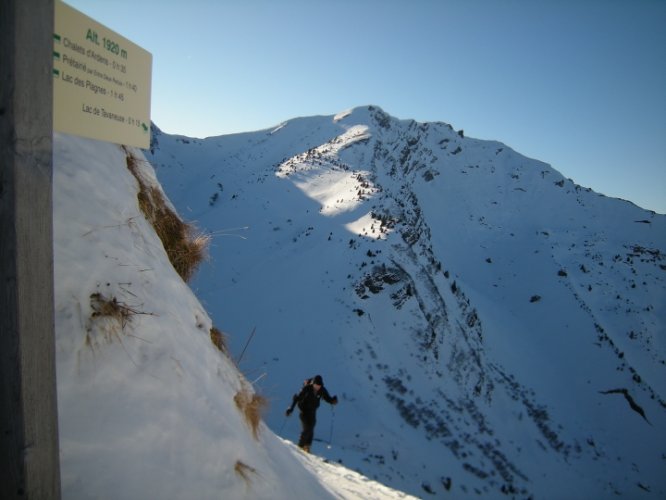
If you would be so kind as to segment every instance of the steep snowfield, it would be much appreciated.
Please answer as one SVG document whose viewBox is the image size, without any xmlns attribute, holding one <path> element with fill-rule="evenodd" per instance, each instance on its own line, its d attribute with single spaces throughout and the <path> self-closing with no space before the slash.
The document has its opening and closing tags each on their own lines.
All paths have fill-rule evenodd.
<svg viewBox="0 0 666 500">
<path fill-rule="evenodd" d="M 269 130 L 202 139 L 155 133 L 149 157 L 166 192 L 182 215 L 212 236 L 211 259 L 193 281 L 194 291 L 218 326 L 229 334 L 232 354 L 245 353 L 239 367 L 272 402 L 266 423 L 281 436 L 294 441 L 298 434 L 297 418 L 285 419 L 284 409 L 304 378 L 321 372 L 330 391 L 341 396 L 337 409 L 320 408 L 315 452 L 413 495 L 464 498 L 508 496 L 546 498 L 664 497 L 666 485 L 662 472 L 666 461 L 666 307 L 666 217 L 578 186 L 544 163 L 524 157 L 502 143 L 470 139 L 446 124 L 396 119 L 371 105 L 335 115 L 293 119 Z"/>
<path fill-rule="evenodd" d="M 141 212 L 137 202 L 138 182 L 127 167 L 127 152 L 116 145 L 56 134 L 54 144 L 54 236 L 57 373 L 63 498 L 149 499 L 292 498 L 403 498 L 407 497 L 337 465 L 306 457 L 261 424 L 257 440 L 233 400 L 239 391 L 253 392 L 252 385 L 210 341 L 211 317 L 170 264 L 160 240 Z M 139 151 L 129 150 L 137 159 L 142 181 L 160 190 L 153 170 Z M 116 316 L 107 316 L 104 305 L 122 313 Z"/>
</svg>

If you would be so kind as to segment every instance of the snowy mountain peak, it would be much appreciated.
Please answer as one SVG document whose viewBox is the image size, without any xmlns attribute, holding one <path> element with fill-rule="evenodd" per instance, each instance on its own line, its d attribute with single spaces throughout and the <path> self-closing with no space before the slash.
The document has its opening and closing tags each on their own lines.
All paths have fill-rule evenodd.
<svg viewBox="0 0 666 500">
<path fill-rule="evenodd" d="M 296 118 L 269 130 L 197 140 L 156 133 L 150 159 L 166 192 L 182 214 L 213 235 L 210 264 L 194 279 L 195 293 L 229 336 L 232 352 L 241 352 L 251 331 L 257 331 L 240 368 L 261 376 L 258 385 L 273 403 L 266 422 L 283 436 L 294 440 L 299 430 L 293 420 L 285 420 L 282 412 L 301 379 L 321 372 L 342 401 L 334 413 L 322 407 L 316 432 L 328 444 L 315 451 L 414 495 L 474 497 L 484 495 L 590 498 L 617 494 L 662 496 L 666 490 L 662 477 L 665 417 L 664 332 L 666 217 L 578 186 L 545 163 L 524 157 L 502 143 L 469 138 L 445 123 L 422 123 L 394 118 L 376 106 L 362 106 L 333 116 Z"/>
</svg>

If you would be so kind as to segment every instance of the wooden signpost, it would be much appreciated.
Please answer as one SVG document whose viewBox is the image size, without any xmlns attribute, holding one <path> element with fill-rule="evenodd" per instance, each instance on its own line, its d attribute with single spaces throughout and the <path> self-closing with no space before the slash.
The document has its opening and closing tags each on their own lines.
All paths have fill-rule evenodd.
<svg viewBox="0 0 666 500">
<path fill-rule="evenodd" d="M 147 148 L 150 138 L 150 81 L 152 58 L 147 52 L 57 0 L 0 0 L 0 499 L 60 499 L 60 478 L 54 321 L 52 184 L 53 180 L 53 130 Z"/>
</svg>

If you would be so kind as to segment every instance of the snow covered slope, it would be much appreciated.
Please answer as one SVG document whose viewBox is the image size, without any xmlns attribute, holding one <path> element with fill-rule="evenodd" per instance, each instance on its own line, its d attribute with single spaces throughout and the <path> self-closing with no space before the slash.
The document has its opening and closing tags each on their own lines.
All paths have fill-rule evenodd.
<svg viewBox="0 0 666 500">
<path fill-rule="evenodd" d="M 155 128 L 150 159 L 166 192 L 182 215 L 212 235 L 211 258 L 192 283 L 206 310 L 229 336 L 234 356 L 245 350 L 239 366 L 272 403 L 266 422 L 284 438 L 297 439 L 297 418 L 285 419 L 284 409 L 304 378 L 320 372 L 331 392 L 342 399 L 337 409 L 320 408 L 314 451 L 394 487 L 422 497 L 467 497 L 602 498 L 614 496 L 656 498 L 665 497 L 666 433 L 666 270 L 666 217 L 578 186 L 545 163 L 524 157 L 500 142 L 474 140 L 444 123 L 422 123 L 394 118 L 372 105 L 335 115 L 292 119 L 270 130 L 203 139 L 165 135 Z"/>
<path fill-rule="evenodd" d="M 139 209 L 137 178 L 128 170 L 127 156 L 133 157 L 141 183 L 161 193 L 152 168 L 138 151 L 96 141 L 56 134 L 54 144 L 54 236 L 57 373 L 63 498 L 135 499 L 304 498 L 349 498 L 348 491 L 353 490 L 356 498 L 406 498 L 403 494 L 373 482 L 339 466 L 307 459 L 260 423 L 257 438 L 236 403 L 239 393 L 251 399 L 254 389 L 229 358 L 211 343 L 212 322 L 207 312 L 173 268 L 158 237 Z"/>
</svg>

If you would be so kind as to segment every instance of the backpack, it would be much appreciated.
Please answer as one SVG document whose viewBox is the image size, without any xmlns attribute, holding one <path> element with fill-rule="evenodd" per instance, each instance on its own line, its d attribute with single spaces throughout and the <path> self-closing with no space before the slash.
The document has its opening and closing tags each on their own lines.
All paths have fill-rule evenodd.
<svg viewBox="0 0 666 500">
<path fill-rule="evenodd" d="M 304 411 L 313 410 L 319 407 L 320 402 L 319 400 L 321 396 L 319 396 L 315 393 L 313 385 L 313 380 L 314 379 L 310 378 L 305 380 L 302 388 L 299 395 L 298 402 L 298 406 L 300 410 Z"/>
</svg>

